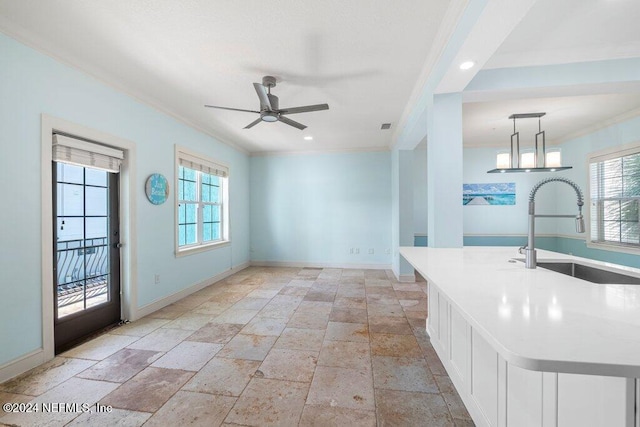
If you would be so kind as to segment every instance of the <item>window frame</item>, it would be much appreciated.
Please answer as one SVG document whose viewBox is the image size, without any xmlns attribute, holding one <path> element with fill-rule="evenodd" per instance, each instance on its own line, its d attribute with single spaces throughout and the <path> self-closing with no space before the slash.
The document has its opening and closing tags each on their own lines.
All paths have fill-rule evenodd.
<svg viewBox="0 0 640 427">
<path fill-rule="evenodd" d="M 608 160 L 616 159 L 635 154 L 640 154 L 640 140 L 632 143 L 613 147 L 591 153 L 587 156 L 586 163 L 586 169 L 588 192 L 587 190 L 586 216 L 588 221 L 586 244 L 588 248 L 625 253 L 637 255 L 640 254 L 640 244 L 608 241 L 592 241 L 592 228 L 591 207 L 592 203 L 591 166 L 593 163 L 602 162 Z M 599 226 L 597 231 L 601 231 L 601 226 Z"/>
<path fill-rule="evenodd" d="M 175 145 L 175 157 L 174 162 L 175 166 L 174 193 L 175 197 L 174 206 L 174 237 L 175 253 L 176 257 L 184 256 L 207 251 L 222 247 L 227 246 L 231 243 L 230 229 L 229 200 L 229 187 L 230 175 L 228 165 L 178 145 Z M 206 202 L 202 200 L 202 171 L 196 170 L 196 195 L 197 201 L 183 201 L 179 199 L 179 192 L 180 178 L 179 171 L 181 159 L 195 159 L 200 161 L 206 165 L 215 165 L 225 169 L 228 175 L 220 177 L 220 188 L 221 202 Z M 196 215 L 196 243 L 184 245 L 180 246 L 179 221 L 179 207 L 182 202 L 194 203 L 197 204 Z M 205 205 L 209 205 L 220 206 L 220 239 L 204 242 L 203 239 L 203 230 L 204 218 L 203 213 Z"/>
</svg>

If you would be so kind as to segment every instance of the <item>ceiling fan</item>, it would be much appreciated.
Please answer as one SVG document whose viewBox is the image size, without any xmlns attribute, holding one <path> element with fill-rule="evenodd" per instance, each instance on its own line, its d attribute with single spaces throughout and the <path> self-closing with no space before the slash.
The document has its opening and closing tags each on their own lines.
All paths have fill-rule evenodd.
<svg viewBox="0 0 640 427">
<path fill-rule="evenodd" d="M 260 111 L 254 110 L 249 110 L 209 105 L 205 105 L 205 107 L 236 111 L 256 113 L 260 114 L 259 118 L 247 125 L 244 129 L 249 129 L 262 121 L 269 122 L 279 121 L 286 124 L 301 130 L 305 129 L 307 126 L 285 117 L 285 115 L 324 110 L 330 109 L 328 104 L 320 104 L 305 106 L 279 109 L 279 98 L 270 93 L 271 88 L 276 86 L 276 79 L 272 76 L 264 76 L 261 83 L 252 83 L 260 100 Z"/>
</svg>

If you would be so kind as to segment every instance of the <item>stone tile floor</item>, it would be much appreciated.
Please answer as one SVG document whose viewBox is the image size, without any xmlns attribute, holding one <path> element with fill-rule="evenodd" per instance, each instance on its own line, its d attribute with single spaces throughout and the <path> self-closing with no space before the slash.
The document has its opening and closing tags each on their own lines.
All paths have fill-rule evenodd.
<svg viewBox="0 0 640 427">
<path fill-rule="evenodd" d="M 473 423 L 424 332 L 427 309 L 425 282 L 397 283 L 389 272 L 378 270 L 250 267 L 141 319 L 117 328 L 63 354 L 24 375 L 0 385 L 0 402 L 87 404 L 91 412 L 72 407 L 36 413 L 0 413 L 0 424 L 24 426 L 163 426 L 172 425 L 233 426 L 469 426 Z M 96 412 L 96 407 L 112 407 L 111 411 Z"/>
</svg>

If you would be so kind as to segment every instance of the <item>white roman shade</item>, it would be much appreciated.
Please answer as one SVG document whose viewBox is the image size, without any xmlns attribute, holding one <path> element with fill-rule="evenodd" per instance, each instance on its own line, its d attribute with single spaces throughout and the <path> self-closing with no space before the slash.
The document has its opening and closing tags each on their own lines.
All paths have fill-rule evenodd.
<svg viewBox="0 0 640 427">
<path fill-rule="evenodd" d="M 108 171 L 109 172 L 118 173 L 124 158 L 124 151 L 94 143 L 62 135 L 53 134 L 53 161 L 66 163 Z"/>
<path fill-rule="evenodd" d="M 227 177 L 229 173 L 228 167 L 197 157 L 191 155 L 187 153 L 179 151 L 178 153 L 179 161 L 179 165 L 181 166 L 208 174 L 221 177 Z"/>
</svg>

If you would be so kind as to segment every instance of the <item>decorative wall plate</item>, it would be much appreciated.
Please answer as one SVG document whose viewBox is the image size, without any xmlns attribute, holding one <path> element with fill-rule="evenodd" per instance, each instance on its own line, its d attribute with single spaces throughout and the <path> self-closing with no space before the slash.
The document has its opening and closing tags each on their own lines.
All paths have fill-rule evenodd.
<svg viewBox="0 0 640 427">
<path fill-rule="evenodd" d="M 156 173 L 149 176 L 146 182 L 145 187 L 145 191 L 148 199 L 152 204 L 157 205 L 163 204 L 167 199 L 169 195 L 169 187 L 167 179 L 161 174 Z"/>
</svg>

